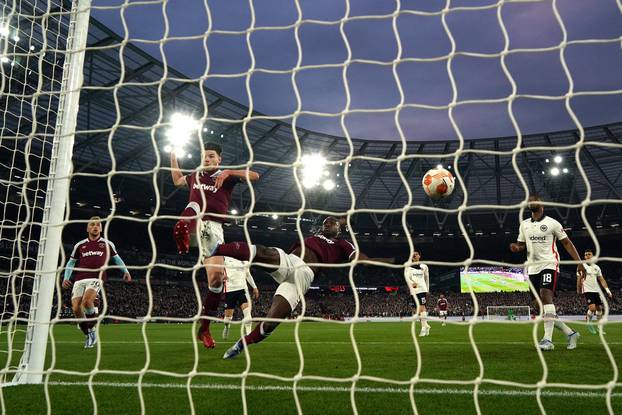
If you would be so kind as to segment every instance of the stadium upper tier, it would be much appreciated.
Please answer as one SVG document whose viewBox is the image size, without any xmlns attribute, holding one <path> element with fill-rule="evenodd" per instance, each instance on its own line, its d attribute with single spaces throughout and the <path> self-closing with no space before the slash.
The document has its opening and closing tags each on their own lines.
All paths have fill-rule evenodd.
<svg viewBox="0 0 622 415">
<path fill-rule="evenodd" d="M 302 198 L 294 179 L 293 163 L 303 154 L 320 153 L 330 162 L 326 168 L 338 187 L 330 191 L 319 188 L 304 190 L 305 208 L 343 212 L 353 208 L 394 210 L 388 217 L 398 225 L 401 220 L 400 209 L 408 206 L 412 215 L 432 216 L 428 209 L 433 206 L 421 188 L 421 176 L 429 169 L 439 164 L 459 173 L 469 199 L 459 184 L 451 198 L 436 205 L 453 210 L 466 202 L 472 219 L 481 211 L 493 212 L 501 228 L 509 211 L 502 209 L 526 199 L 526 188 L 552 202 L 572 204 L 572 209 L 558 208 L 556 216 L 570 222 L 580 217 L 580 205 L 588 196 L 592 200 L 610 200 L 587 212 L 595 219 L 606 222 L 621 217 L 620 204 L 622 189 L 622 123 L 585 128 L 583 146 L 574 147 L 580 140 L 580 130 L 515 137 L 438 141 L 412 141 L 400 142 L 360 140 L 322 134 L 299 128 L 293 131 L 291 118 L 280 120 L 249 112 L 247 107 L 204 87 L 201 80 L 189 79 L 132 44 L 124 44 L 122 38 L 99 22 L 92 19 L 85 62 L 84 79 L 73 158 L 74 168 L 71 201 L 73 207 L 85 204 L 110 206 L 113 198 L 124 203 L 117 206 L 119 212 L 133 211 L 175 215 L 186 202 L 186 194 L 175 189 L 170 178 L 165 134 L 171 114 L 179 111 L 205 118 L 209 135 L 224 145 L 224 165 L 241 166 L 248 164 L 262 176 L 254 188 L 254 201 L 247 186 L 238 186 L 234 196 L 234 207 L 241 213 L 249 211 L 251 200 L 255 203 L 254 212 L 297 212 L 302 206 Z M 32 125 L 21 117 L 27 109 L 15 109 L 21 101 L 8 98 L 6 125 L 18 137 L 31 135 Z M 55 122 L 55 113 L 38 114 L 39 131 Z M 384 222 L 384 212 L 361 214 L 380 229 Z M 200 162 L 196 148 L 193 159 L 183 159 L 182 168 L 191 170 Z M 447 216 L 438 212 L 432 221 L 441 229 Z M 555 155 L 564 158 L 560 164 L 555 163 Z M 559 175 L 550 174 L 553 168 L 559 168 Z M 491 205 L 502 207 L 493 211 Z"/>
</svg>

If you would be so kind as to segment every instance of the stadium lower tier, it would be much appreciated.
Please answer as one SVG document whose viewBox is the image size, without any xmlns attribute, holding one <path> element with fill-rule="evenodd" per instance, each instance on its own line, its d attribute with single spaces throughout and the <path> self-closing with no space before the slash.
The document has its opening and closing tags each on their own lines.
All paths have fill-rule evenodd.
<svg viewBox="0 0 622 415">
<path fill-rule="evenodd" d="M 188 318 L 196 315 L 198 306 L 195 292 L 192 285 L 179 284 L 153 285 L 151 287 L 152 303 L 151 316 Z M 127 284 L 115 281 L 108 281 L 105 286 L 106 315 L 133 318 L 147 315 L 149 303 L 149 293 L 145 284 L 141 283 Z M 402 317 L 412 315 L 409 296 L 401 286 L 399 291 L 372 290 L 359 292 L 360 311 L 359 317 Z M 329 290 L 317 289 L 308 291 L 306 298 L 306 316 L 333 319 L 344 319 L 353 316 L 355 308 L 355 299 L 352 291 L 340 292 L 333 292 Z M 530 294 L 525 292 L 513 293 L 484 293 L 476 295 L 480 315 L 486 315 L 486 306 L 519 306 L 532 305 Z M 572 291 L 558 291 L 555 301 L 559 315 L 583 315 L 587 310 L 585 298 Z M 452 316 L 473 315 L 473 300 L 469 294 L 459 293 L 444 293 L 450 305 L 448 314 Z M 260 288 L 260 298 L 253 301 L 253 315 L 259 317 L 265 316 L 271 303 L 275 286 Z M 622 291 L 615 290 L 613 299 L 609 303 L 611 314 L 622 314 Z M 431 293 L 428 300 L 428 312 L 433 316 L 439 314 L 435 308 L 439 293 Z M 61 315 L 71 316 L 69 293 L 64 292 Z M 29 307 L 26 297 L 20 304 L 20 314 Z M 237 309 L 235 318 L 241 318 L 241 313 Z M 224 315 L 221 304 L 219 316 Z M 3 313 L 12 313 L 8 307 Z M 301 312 L 299 307 L 293 314 Z M 4 315 L 3 321 L 10 316 Z M 203 293 L 205 287 L 199 287 Z"/>
</svg>

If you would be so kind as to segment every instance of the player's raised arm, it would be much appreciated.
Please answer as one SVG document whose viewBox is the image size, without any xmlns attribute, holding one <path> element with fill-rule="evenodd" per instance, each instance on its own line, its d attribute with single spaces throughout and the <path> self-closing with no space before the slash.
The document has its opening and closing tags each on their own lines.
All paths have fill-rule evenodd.
<svg viewBox="0 0 622 415">
<path fill-rule="evenodd" d="M 215 184 L 216 188 L 221 188 L 225 181 L 230 177 L 237 177 L 243 179 L 247 177 L 251 181 L 257 181 L 260 177 L 258 173 L 254 171 L 245 169 L 235 170 L 227 169 L 222 171 L 220 175 L 216 179 Z"/>
<path fill-rule="evenodd" d="M 183 174 L 180 168 L 174 151 L 171 151 L 170 163 L 171 165 L 171 172 L 172 178 L 174 185 L 179 187 L 182 186 L 187 186 L 187 184 Z"/>
</svg>

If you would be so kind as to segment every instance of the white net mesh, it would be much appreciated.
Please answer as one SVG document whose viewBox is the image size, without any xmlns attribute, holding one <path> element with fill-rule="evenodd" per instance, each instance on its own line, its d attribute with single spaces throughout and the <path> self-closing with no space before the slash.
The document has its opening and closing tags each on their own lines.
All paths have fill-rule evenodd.
<svg viewBox="0 0 622 415">
<path fill-rule="evenodd" d="M 0 293 L 2 308 L 0 329 L 2 333 L 2 355 L 5 363 L 2 382 L 6 382 L 7 370 L 14 370 L 24 348 L 24 335 L 29 316 L 31 300 L 37 289 L 34 277 L 49 174 L 53 139 L 55 134 L 55 121 L 58 114 L 69 20 L 69 10 L 60 2 L 20 2 L 2 3 L 0 11 L 1 49 L 1 64 L 2 82 L 1 86 L 2 126 L 0 132 L 0 146 L 2 169 L 2 178 L 0 182 L 2 218 L 0 227 L 1 261 Z"/>
<path fill-rule="evenodd" d="M 574 99 L 619 96 L 622 87 L 578 89 L 566 55 L 576 47 L 609 47 L 618 54 L 621 35 L 570 37 L 558 2 L 511 1 L 473 5 L 411 5 L 397 1 L 384 11 L 347 1 L 334 17 L 318 19 L 300 0 L 265 8 L 251 1 L 228 9 L 204 1 L 188 6 L 178 1 L 108 1 L 93 4 L 73 157 L 74 167 L 63 241 L 66 255 L 84 235 L 85 220 L 96 213 L 106 219 L 103 234 L 115 243 L 137 283 L 125 286 L 118 278 L 118 267 L 110 267 L 96 328 L 100 341 L 88 356 L 72 319 L 67 295 L 61 296 L 59 271 L 43 386 L 40 410 L 62 411 L 74 396 L 92 403 L 93 410 L 207 412 L 214 410 L 249 413 L 273 404 L 276 412 L 384 411 L 433 411 L 441 394 L 457 409 L 491 413 L 510 396 L 514 406 L 547 414 L 566 401 L 579 405 L 580 398 L 610 414 L 620 407 L 618 341 L 609 341 L 602 330 L 582 357 L 581 374 L 570 373 L 560 357 L 549 358 L 536 348 L 541 324 L 522 319 L 518 329 L 504 327 L 504 320 L 482 323 L 487 307 L 499 315 L 509 299 L 518 318 L 528 308 L 525 294 L 448 296 L 452 318 L 448 332 L 420 340 L 404 292 L 402 273 L 416 245 L 428 247 L 433 286 L 456 278 L 456 269 L 473 265 L 513 266 L 518 258 L 507 256 L 505 242 L 517 227 L 529 194 L 541 192 L 552 215 L 579 228 L 576 235 L 595 248 L 596 258 L 618 272 L 621 258 L 598 242 L 601 237 L 619 238 L 621 126 L 617 124 L 585 130 L 576 112 Z M 175 112 L 188 114 L 201 123 L 201 133 L 224 145 L 223 167 L 258 170 L 260 182 L 235 189 L 224 231 L 226 241 L 243 240 L 280 247 L 306 236 L 322 215 L 346 216 L 351 242 L 372 258 L 377 250 L 391 256 L 390 243 L 403 246 L 397 265 L 374 267 L 366 273 L 388 278 L 381 288 L 362 280 L 358 254 L 351 264 L 321 267 L 327 275 L 341 277 L 328 294 L 310 291 L 299 309 L 272 336 L 229 365 L 219 359 L 224 348 L 206 351 L 194 340 L 206 281 L 196 249 L 188 256 L 175 255 L 170 226 L 188 201 L 186 191 L 172 187 L 166 145 Z M 11 381 L 21 356 L 30 309 L 40 233 L 69 24 L 70 6 L 62 1 L 15 0 L 1 6 L 0 44 L 2 48 L 0 240 L 1 351 L 6 357 L 1 382 Z M 567 80 L 561 93 L 521 91 L 509 61 L 513 56 L 550 54 L 560 57 L 555 77 Z M 507 9 L 533 5 L 526 13 L 549 13 L 542 25 L 561 33 L 560 41 L 545 47 L 515 47 L 507 22 Z M 462 49 L 451 20 L 464 13 L 490 13 L 500 41 L 492 53 Z M 526 136 L 520 120 L 519 101 L 561 102 L 570 132 Z M 478 140 L 460 124 L 466 109 L 480 106 L 492 109 L 489 119 L 502 112 L 513 138 Z M 480 91 L 455 71 L 466 58 L 497 62 L 503 75 L 505 94 Z M 459 182 L 452 199 L 433 204 L 420 189 L 422 173 L 438 164 L 451 168 Z M 447 99 L 419 100 L 409 67 L 435 65 L 446 75 Z M 372 83 L 356 83 L 359 68 L 385 68 L 395 90 L 392 102 L 380 98 L 376 107 L 360 106 L 360 94 L 379 94 Z M 415 26 L 427 19 L 435 20 L 448 48 L 438 55 L 404 34 L 404 27 Z M 360 52 L 371 39 L 359 27 L 381 21 L 390 35 L 389 56 L 378 60 Z M 274 57 L 260 44 L 279 32 L 292 32 L 288 59 L 262 67 Z M 364 118 L 386 121 L 393 141 L 357 140 Z M 441 141 L 413 141 L 418 126 L 440 113 L 446 120 Z M 302 105 L 309 88 L 330 89 L 341 82 L 344 94 L 324 105 Z M 345 59 L 306 61 L 306 52 L 318 47 L 329 49 L 337 39 L 343 47 Z M 564 154 L 573 173 L 556 185 L 548 172 L 555 154 Z M 257 321 L 266 314 L 275 285 L 266 278 L 252 313 Z M 2 390 L 3 409 L 16 412 L 25 402 L 19 387 Z M 191 142 L 179 154 L 185 174 L 198 165 L 198 146 Z M 335 29 L 333 40 L 309 41 L 306 27 Z M 300 127 L 310 119 L 335 125 L 335 136 Z M 286 113 L 259 114 L 271 99 L 292 102 Z M 290 94 L 286 99 L 259 81 L 264 77 L 287 83 Z M 335 71 L 332 81 L 305 85 L 305 75 L 321 71 Z M 609 336 L 620 336 L 606 300 L 600 326 L 608 324 Z M 306 177 L 304 166 L 322 164 L 331 176 Z M 221 25 L 219 19 L 238 8 L 244 11 L 231 26 Z M 561 295 L 582 316 L 585 308 L 573 294 Z M 598 366 L 597 380 L 580 377 L 590 363 Z M 607 10 L 622 15 L 622 3 L 611 1 Z M 290 8 L 292 19 L 279 20 L 279 9 Z M 231 62 L 218 61 L 223 49 L 231 50 Z M 305 155 L 321 153 L 327 160 L 304 160 Z M 484 236 L 504 242 L 492 249 Z M 235 338 L 242 330 L 238 319 L 231 330 Z M 423 48 L 427 53 L 412 54 L 410 48 Z M 180 11 L 192 6 L 192 17 Z"/>
</svg>

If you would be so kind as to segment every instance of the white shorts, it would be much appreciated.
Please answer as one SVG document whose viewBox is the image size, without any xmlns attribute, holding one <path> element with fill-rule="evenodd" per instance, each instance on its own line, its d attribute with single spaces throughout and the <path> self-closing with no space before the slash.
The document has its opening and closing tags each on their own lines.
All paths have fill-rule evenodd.
<svg viewBox="0 0 622 415">
<path fill-rule="evenodd" d="M 100 291 L 102 281 L 97 278 L 91 278 L 89 279 L 84 279 L 77 281 L 73 284 L 72 295 L 72 299 L 80 297 L 84 297 L 83 296 L 86 290 L 91 289 L 95 290 L 98 295 Z"/>
<path fill-rule="evenodd" d="M 213 221 L 200 221 L 199 230 L 199 235 L 200 249 L 202 260 L 204 260 L 212 256 L 218 245 L 224 243 L 224 235 L 222 223 Z"/>
<path fill-rule="evenodd" d="M 279 285 L 274 295 L 280 295 L 288 301 L 293 311 L 300 301 L 301 297 L 305 295 L 309 288 L 314 278 L 314 273 L 310 268 L 302 259 L 295 255 L 291 254 L 287 254 L 279 248 L 275 248 L 279 252 L 280 258 L 280 264 L 278 269 L 270 274 Z"/>
<path fill-rule="evenodd" d="M 447 316 L 447 311 L 445 310 L 439 310 L 439 316 Z"/>
</svg>

